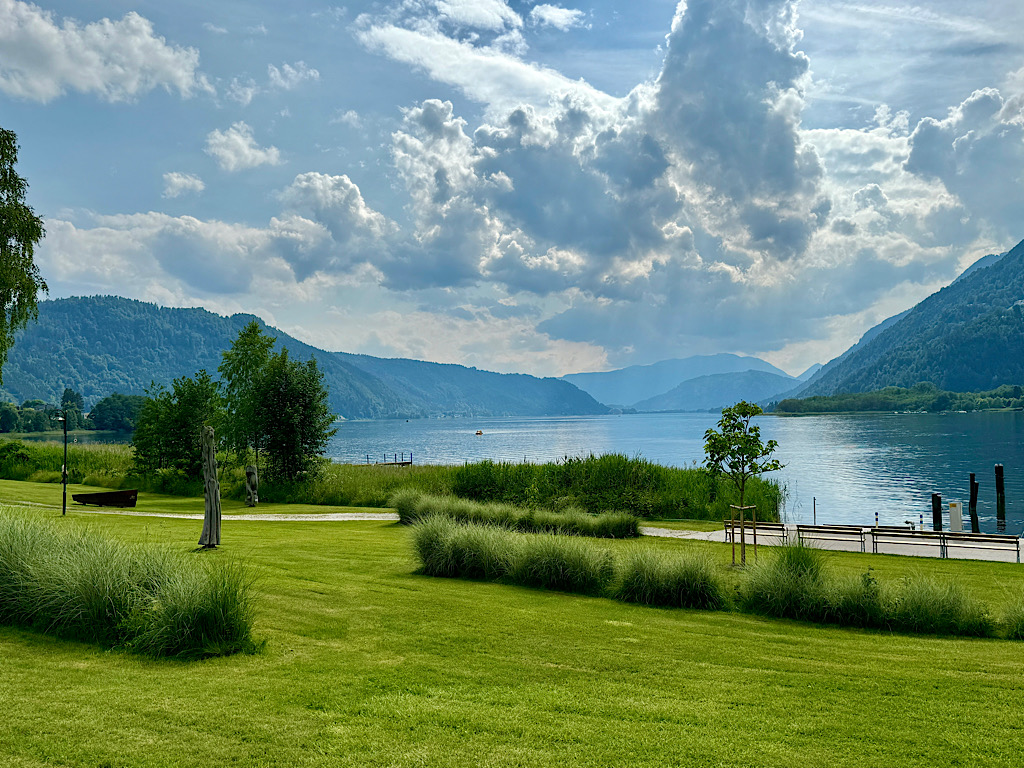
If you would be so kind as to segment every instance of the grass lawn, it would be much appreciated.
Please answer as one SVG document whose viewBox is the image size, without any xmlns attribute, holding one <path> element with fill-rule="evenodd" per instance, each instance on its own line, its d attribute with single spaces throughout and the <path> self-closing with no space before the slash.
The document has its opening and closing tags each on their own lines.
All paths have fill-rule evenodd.
<svg viewBox="0 0 1024 768">
<path fill-rule="evenodd" d="M 911 636 L 814 626 L 737 614 L 643 608 L 606 599 L 415 575 L 407 529 L 389 522 L 233 522 L 224 526 L 222 548 L 195 557 L 242 557 L 259 572 L 257 636 L 268 641 L 263 653 L 188 663 L 150 660 L 11 628 L 0 628 L 0 765 L 7 766 L 609 766 L 826 766 L 1017 765 L 1023 749 L 1024 643 Z M 836 567 L 893 578 L 912 570 L 941 573 L 965 582 L 997 609 L 1024 587 L 1024 571 L 1013 565 L 833 553 Z M 83 525 L 129 541 L 166 542 L 190 552 L 199 533 L 196 521 L 83 514 L 72 507 L 61 525 Z M 607 541 L 608 547 L 708 548 L 724 566 L 730 555 L 725 545 L 676 540 Z M 31 497 L 34 485 L 3 483 L 0 498 Z M 25 506 L 23 514 L 53 517 L 53 509 Z"/>
<path fill-rule="evenodd" d="M 226 516 L 241 514 L 300 514 L 305 515 L 339 513 L 374 513 L 381 512 L 394 513 L 394 509 L 367 507 L 333 506 L 325 505 L 260 503 L 256 508 L 249 508 L 240 500 L 222 499 L 222 513 Z M 26 503 L 60 509 L 62 504 L 62 485 L 53 483 L 22 482 L 0 479 L 0 504 L 11 504 Z M 142 512 L 173 514 L 204 514 L 204 501 L 202 497 L 185 497 L 144 492 L 140 492 L 135 510 Z M 76 512 L 81 513 L 87 510 L 97 511 L 99 507 L 79 505 L 72 500 L 72 494 L 111 491 L 107 488 L 68 483 L 68 513 Z"/>
<path fill-rule="evenodd" d="M 644 519 L 640 521 L 642 527 L 662 528 L 672 530 L 714 531 L 723 530 L 723 524 L 719 521 L 667 519 Z"/>
</svg>

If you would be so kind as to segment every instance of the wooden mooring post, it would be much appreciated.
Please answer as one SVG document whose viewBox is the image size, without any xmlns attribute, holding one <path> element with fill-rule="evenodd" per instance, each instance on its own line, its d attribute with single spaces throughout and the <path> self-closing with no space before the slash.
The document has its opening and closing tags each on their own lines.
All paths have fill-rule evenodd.
<svg viewBox="0 0 1024 768">
<path fill-rule="evenodd" d="M 1002 464 L 996 464 L 994 468 L 995 472 L 996 505 L 997 507 L 997 532 L 1005 532 L 1006 528 L 1006 506 L 1004 476 L 1004 468 Z"/>
<path fill-rule="evenodd" d="M 977 507 L 979 489 L 979 485 L 976 481 L 976 477 L 975 473 L 970 473 L 969 509 L 969 513 L 972 533 L 980 533 L 979 521 Z"/>
<path fill-rule="evenodd" d="M 932 506 L 933 530 L 936 531 L 942 531 L 942 500 L 941 495 L 937 493 L 933 493 L 931 498 Z"/>
</svg>

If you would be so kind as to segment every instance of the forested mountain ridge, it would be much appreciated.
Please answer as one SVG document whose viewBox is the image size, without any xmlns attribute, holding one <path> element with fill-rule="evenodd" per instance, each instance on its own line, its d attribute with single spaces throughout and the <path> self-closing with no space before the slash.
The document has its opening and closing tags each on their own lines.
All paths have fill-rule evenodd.
<svg viewBox="0 0 1024 768">
<path fill-rule="evenodd" d="M 33 398 L 57 402 L 66 386 L 82 394 L 88 406 L 113 392 L 141 395 L 151 381 L 164 384 L 203 368 L 215 376 L 222 354 L 248 322 L 255 320 L 296 358 L 315 357 L 329 389 L 331 409 L 344 418 L 369 418 L 445 416 L 558 415 L 604 413 L 608 410 L 588 395 L 565 382 L 517 374 L 499 374 L 458 366 L 399 359 L 393 360 L 319 350 L 266 325 L 251 315 L 220 316 L 203 309 L 167 308 L 135 300 L 107 296 L 71 298 L 40 302 L 38 321 L 19 333 L 3 372 L 3 397 L 18 402 Z"/>
<path fill-rule="evenodd" d="M 842 392 L 867 392 L 890 386 L 910 387 L 920 382 L 930 382 L 940 389 L 959 392 L 991 390 L 1001 385 L 1024 382 L 1024 244 L 1024 240 L 1004 256 L 987 266 L 967 271 L 956 281 L 927 298 L 887 325 L 866 342 L 862 341 L 820 371 L 799 392 L 798 396 L 827 395 Z"/>
</svg>

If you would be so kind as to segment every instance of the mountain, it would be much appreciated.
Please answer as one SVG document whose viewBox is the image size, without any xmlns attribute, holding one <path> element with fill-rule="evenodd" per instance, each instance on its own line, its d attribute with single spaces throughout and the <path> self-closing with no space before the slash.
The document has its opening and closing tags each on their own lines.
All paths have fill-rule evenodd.
<svg viewBox="0 0 1024 768">
<path fill-rule="evenodd" d="M 754 402 L 768 399 L 791 388 L 796 380 L 789 376 L 782 376 L 764 371 L 748 370 L 743 372 L 707 375 L 684 381 L 668 392 L 636 403 L 634 407 L 639 411 L 700 411 L 717 410 L 743 400 Z"/>
<path fill-rule="evenodd" d="M 800 397 L 875 390 L 888 386 L 910 387 L 919 382 L 931 382 L 940 389 L 960 392 L 990 390 L 1002 384 L 1024 383 L 1024 245 L 1024 240 L 1007 253 L 976 268 L 977 263 L 952 283 L 905 312 L 887 320 L 867 333 L 856 345 L 821 369 L 797 392 Z"/>
<path fill-rule="evenodd" d="M 709 375 L 728 373 L 739 373 L 749 370 L 764 371 L 786 377 L 785 372 L 758 358 L 723 353 L 714 355 L 688 357 L 683 359 L 671 359 L 648 365 L 637 365 L 606 372 L 590 372 L 571 374 L 561 377 L 605 404 L 629 405 L 666 393 L 683 381 Z"/>
<path fill-rule="evenodd" d="M 400 359 L 386 359 L 317 349 L 266 325 L 254 316 L 241 314 L 225 317 L 200 309 L 167 308 L 133 300 L 110 296 L 61 299 L 39 303 L 39 320 L 18 334 L 3 373 L 3 395 L 18 402 L 34 398 L 58 403 L 66 386 L 82 393 L 87 406 L 112 393 L 141 394 L 152 381 L 165 384 L 203 368 L 215 375 L 222 351 L 228 348 L 245 325 L 255 320 L 297 359 L 316 358 L 328 388 L 331 408 L 344 418 L 374 418 L 440 416 L 568 415 L 606 413 L 608 409 L 566 381 L 515 374 L 500 374 L 459 366 Z"/>
<path fill-rule="evenodd" d="M 800 381 L 807 381 L 819 371 L 824 366 L 818 362 L 812 365 L 800 375 L 795 378 Z"/>
</svg>

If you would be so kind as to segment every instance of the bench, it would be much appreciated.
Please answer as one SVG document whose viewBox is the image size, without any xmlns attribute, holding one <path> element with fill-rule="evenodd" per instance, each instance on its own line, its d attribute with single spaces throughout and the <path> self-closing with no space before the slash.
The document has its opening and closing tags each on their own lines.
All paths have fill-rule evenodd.
<svg viewBox="0 0 1024 768">
<path fill-rule="evenodd" d="M 897 544 L 906 543 L 938 547 L 940 558 L 948 558 L 950 548 L 956 549 L 1002 551 L 1015 553 L 1016 562 L 1020 563 L 1020 538 L 1006 534 L 982 534 L 935 531 L 887 530 L 872 534 L 874 554 L 879 554 L 879 544 Z"/>
<path fill-rule="evenodd" d="M 865 552 L 865 530 L 864 526 L 844 525 L 810 525 L 800 524 L 796 526 L 798 540 L 802 542 L 806 540 L 821 540 L 847 542 L 854 542 L 859 544 L 861 552 Z"/>
<path fill-rule="evenodd" d="M 947 558 L 950 547 L 969 549 L 1011 551 L 1015 553 L 1017 563 L 1020 563 L 1020 538 L 1009 534 L 992 534 L 947 532 L 944 533 L 946 553 L 942 555 Z"/>
<path fill-rule="evenodd" d="M 785 524 L 776 522 L 759 522 L 755 525 L 758 537 L 765 536 L 780 538 L 784 541 L 788 540 Z M 741 527 L 739 521 L 723 520 L 725 532 L 726 542 L 734 542 Z M 745 520 L 741 526 L 745 535 L 753 534 L 755 527 L 751 521 Z"/>
</svg>

